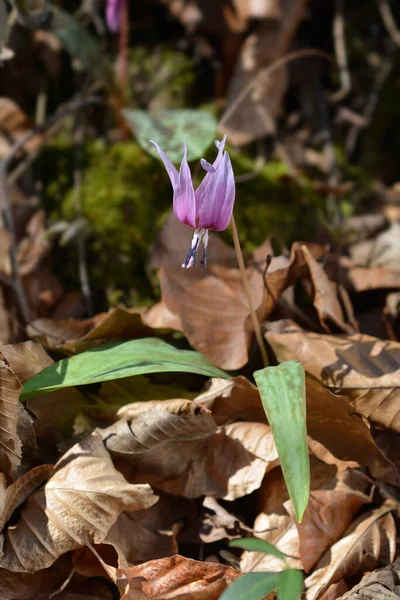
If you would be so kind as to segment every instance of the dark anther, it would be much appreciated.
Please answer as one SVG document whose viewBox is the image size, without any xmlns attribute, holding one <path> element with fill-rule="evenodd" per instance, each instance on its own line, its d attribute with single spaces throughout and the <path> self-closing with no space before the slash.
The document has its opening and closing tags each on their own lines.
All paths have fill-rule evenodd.
<svg viewBox="0 0 400 600">
<path fill-rule="evenodd" d="M 207 269 L 207 248 L 204 248 L 204 250 L 203 257 L 201 261 L 201 265 L 206 269 Z"/>
<path fill-rule="evenodd" d="M 198 239 L 194 247 L 191 247 L 188 254 L 186 259 L 184 263 L 184 267 L 187 268 L 192 257 L 193 257 L 193 267 L 197 266 L 196 265 L 196 254 L 198 247 L 200 239 Z"/>
</svg>

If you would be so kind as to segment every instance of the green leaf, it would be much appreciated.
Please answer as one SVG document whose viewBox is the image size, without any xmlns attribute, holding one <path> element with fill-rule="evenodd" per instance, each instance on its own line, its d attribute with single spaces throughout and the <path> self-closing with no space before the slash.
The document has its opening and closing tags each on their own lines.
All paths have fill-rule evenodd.
<svg viewBox="0 0 400 600">
<path fill-rule="evenodd" d="M 122 112 L 142 148 L 153 156 L 159 158 L 158 152 L 148 140 L 153 140 L 158 143 L 173 163 L 180 163 L 183 157 L 183 143 L 187 144 L 187 161 L 195 160 L 203 156 L 206 150 L 216 138 L 217 132 L 217 119 L 211 114 L 204 111 L 188 109 L 170 110 L 160 110 L 149 113 L 142 110 L 126 109 Z"/>
<path fill-rule="evenodd" d="M 301 595 L 303 587 L 303 578 L 302 573 L 298 570 L 288 569 L 280 573 L 278 589 L 278 600 L 298 600 Z"/>
<path fill-rule="evenodd" d="M 237 579 L 225 590 L 220 597 L 220 600 L 259 600 L 269 593 L 278 586 L 280 579 L 280 573 L 270 572 L 257 573 L 248 573 Z"/>
<path fill-rule="evenodd" d="M 261 552 L 272 555 L 283 560 L 286 560 L 286 555 L 280 551 L 273 545 L 259 538 L 252 538 L 242 538 L 233 540 L 228 544 L 232 547 L 238 547 L 248 551 Z"/>
<path fill-rule="evenodd" d="M 72 57 L 78 59 L 84 69 L 94 68 L 98 69 L 105 64 L 104 56 L 95 37 L 91 35 L 83 25 L 66 12 L 54 6 L 52 8 L 53 13 L 51 23 L 51 27 L 54 34 L 61 42 Z"/>
<path fill-rule="evenodd" d="M 303 366 L 298 361 L 287 361 L 275 367 L 269 367 L 255 372 L 254 376 L 260 393 L 263 406 L 270 424 L 280 459 L 282 470 L 297 520 L 301 521 L 308 502 L 310 490 L 310 472 L 306 425 L 306 409 L 305 374 Z"/>
<path fill-rule="evenodd" d="M 39 393 L 48 392 L 67 387 L 100 382 L 149 373 L 172 372 L 186 372 L 199 374 L 211 377 L 229 378 L 228 374 L 213 365 L 201 354 L 194 351 L 177 349 L 158 338 L 145 338 L 141 339 L 112 343 L 99 346 L 53 364 L 24 383 L 21 401 Z"/>
</svg>

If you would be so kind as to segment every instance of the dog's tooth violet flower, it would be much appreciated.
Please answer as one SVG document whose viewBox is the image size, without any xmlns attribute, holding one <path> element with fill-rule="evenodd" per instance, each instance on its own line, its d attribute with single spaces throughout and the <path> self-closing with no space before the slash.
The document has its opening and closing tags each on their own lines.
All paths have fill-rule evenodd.
<svg viewBox="0 0 400 600">
<path fill-rule="evenodd" d="M 111 32 L 115 33 L 120 30 L 120 25 L 122 10 L 126 0 L 107 0 L 106 11 L 106 21 L 108 27 Z"/>
<path fill-rule="evenodd" d="M 176 216 L 181 222 L 195 229 L 189 253 L 182 267 L 187 268 L 195 266 L 197 251 L 201 240 L 203 242 L 204 252 L 201 263 L 205 268 L 207 264 L 207 256 L 208 234 L 209 230 L 223 231 L 227 228 L 231 219 L 235 197 L 235 182 L 231 163 L 228 153 L 224 150 L 226 135 L 221 142 L 217 141 L 215 143 L 218 149 L 218 155 L 212 165 L 202 158 L 201 165 L 207 173 L 198 188 L 194 190 L 191 174 L 188 164 L 186 144 L 183 145 L 184 153 L 179 172 L 171 162 L 156 142 L 150 141 L 156 147 L 170 178 L 173 189 L 173 209 Z"/>
</svg>

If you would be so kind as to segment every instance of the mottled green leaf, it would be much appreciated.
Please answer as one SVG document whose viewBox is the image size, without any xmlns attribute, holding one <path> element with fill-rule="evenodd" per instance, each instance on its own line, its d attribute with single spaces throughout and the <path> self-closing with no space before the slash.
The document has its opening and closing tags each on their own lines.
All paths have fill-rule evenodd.
<svg viewBox="0 0 400 600">
<path fill-rule="evenodd" d="M 199 374 L 209 377 L 228 378 L 228 374 L 213 365 L 201 354 L 195 351 L 178 349 L 157 338 L 145 338 L 134 340 L 106 344 L 85 351 L 75 356 L 61 360 L 38 373 L 23 385 L 22 401 L 36 394 L 73 386 L 83 385 L 149 373 L 172 372 L 186 372 Z"/>
<path fill-rule="evenodd" d="M 299 600 L 302 592 L 303 586 L 303 578 L 302 573 L 298 570 L 292 569 L 288 569 L 281 572 L 279 579 L 278 592 L 278 600 Z"/>
<path fill-rule="evenodd" d="M 160 110 L 149 113 L 142 110 L 126 109 L 122 112 L 142 148 L 159 159 L 157 151 L 148 141 L 153 140 L 158 143 L 173 163 L 180 163 L 183 156 L 183 143 L 187 144 L 187 157 L 189 161 L 202 157 L 207 149 L 215 139 L 217 134 L 217 120 L 213 115 L 205 111 L 189 109 L 165 110 Z"/>
<path fill-rule="evenodd" d="M 308 502 L 310 489 L 310 473 L 306 426 L 306 411 L 305 374 L 303 366 L 298 361 L 287 361 L 275 367 L 268 367 L 253 373 L 261 396 L 262 403 L 271 427 L 279 456 L 284 477 L 297 519 L 300 523 Z"/>
<path fill-rule="evenodd" d="M 278 550 L 275 546 L 259 538 L 248 538 L 243 538 L 232 540 L 229 545 L 232 547 L 238 547 L 248 551 L 261 552 L 273 555 L 285 561 L 286 555 Z"/>
<path fill-rule="evenodd" d="M 220 600 L 259 600 L 269 593 L 279 585 L 280 573 L 268 572 L 258 573 L 248 573 L 237 579 L 224 591 L 220 597 Z"/>
</svg>

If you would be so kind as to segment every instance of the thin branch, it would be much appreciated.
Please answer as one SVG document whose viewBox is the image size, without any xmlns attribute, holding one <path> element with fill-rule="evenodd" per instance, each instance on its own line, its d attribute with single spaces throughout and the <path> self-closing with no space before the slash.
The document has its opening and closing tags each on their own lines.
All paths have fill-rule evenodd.
<svg viewBox="0 0 400 600">
<path fill-rule="evenodd" d="M 269 362 L 267 354 L 266 348 L 259 321 L 253 305 L 250 291 L 240 243 L 240 242 L 234 217 L 232 214 L 231 224 L 234 244 L 244 290 L 247 300 L 254 331 L 260 350 L 264 366 L 265 367 L 269 366 Z"/>
<path fill-rule="evenodd" d="M 388 0 L 378 0 L 378 6 L 383 23 L 387 31 L 394 43 L 398 46 L 400 46 L 400 31 L 397 26 L 396 22 L 393 16 L 390 5 Z"/>
</svg>

